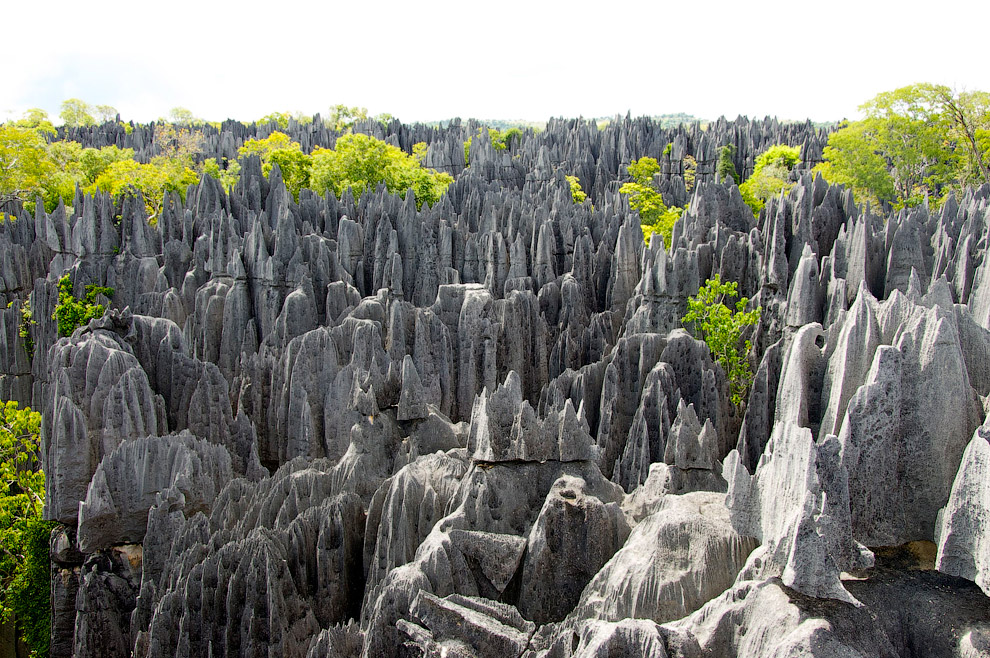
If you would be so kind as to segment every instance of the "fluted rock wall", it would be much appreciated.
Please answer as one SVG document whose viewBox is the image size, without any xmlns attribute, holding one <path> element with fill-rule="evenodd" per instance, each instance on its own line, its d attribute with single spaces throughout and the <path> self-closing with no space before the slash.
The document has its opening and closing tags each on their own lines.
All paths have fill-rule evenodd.
<svg viewBox="0 0 990 658">
<path fill-rule="evenodd" d="M 884 217 L 856 205 L 850 193 L 807 174 L 754 218 L 733 184 L 713 180 L 718 147 L 735 143 L 740 174 L 772 142 L 802 144 L 806 161 L 818 159 L 825 135 L 805 126 L 743 120 L 674 129 L 627 117 L 598 130 L 591 122 L 556 120 L 498 152 L 472 122 L 436 128 L 367 122 L 355 127 L 402 146 L 428 141 L 427 163 L 457 175 L 446 196 L 431 209 L 378 188 L 361 197 L 287 193 L 277 167 L 267 179 L 253 158 L 230 194 L 211 178 L 166 199 L 156 226 L 148 225 L 140 201 L 78 195 L 72 207 L 0 224 L 0 394 L 42 409 L 48 517 L 62 523 L 52 539 L 54 656 L 359 655 L 369 656 L 460 655 L 604 656 L 921 655 L 983 655 L 990 637 L 985 408 L 990 388 L 990 186 L 970 191 L 933 212 L 924 206 Z M 751 334 L 755 381 L 745 408 L 731 404 L 726 373 L 681 325 L 688 298 L 714 273 L 734 282 L 764 313 Z M 691 202 L 670 243 L 644 247 L 638 219 L 616 188 L 630 159 L 649 155 L 663 161 L 659 184 L 677 203 Z M 53 319 L 57 279 L 67 271 L 79 292 L 89 282 L 114 287 L 110 314 L 60 339 Z M 71 133 L 87 145 L 119 144 L 151 158 L 154 126 L 136 126 L 131 135 L 110 126 Z M 229 122 L 206 131 L 205 157 L 233 157 L 239 144 L 275 128 Z M 917 595 L 957 623 L 935 627 L 890 612 Z M 318 121 L 287 130 L 305 149 L 332 145 L 337 136 Z M 35 311 L 32 359 L 18 333 L 19 305 L 29 299 Z M 902 546 L 925 547 L 921 575 L 905 571 Z M 688 153 L 699 162 L 696 186 L 688 192 L 679 166 Z M 578 174 L 590 200 L 574 205 L 564 175 Z M 463 140 L 473 135 L 469 168 L 463 166 Z"/>
</svg>

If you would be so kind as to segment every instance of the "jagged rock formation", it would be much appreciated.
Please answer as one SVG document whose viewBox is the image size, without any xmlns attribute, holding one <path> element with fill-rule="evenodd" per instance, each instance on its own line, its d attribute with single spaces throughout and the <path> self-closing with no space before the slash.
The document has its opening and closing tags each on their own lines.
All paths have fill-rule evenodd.
<svg viewBox="0 0 990 658">
<path fill-rule="evenodd" d="M 855 204 L 850 192 L 805 173 L 755 218 L 733 184 L 714 180 L 718 147 L 736 144 L 736 169 L 747 176 L 755 154 L 776 141 L 802 145 L 807 164 L 819 158 L 825 134 L 805 126 L 743 120 L 664 130 L 650 120 L 625 118 L 599 131 L 591 122 L 556 120 L 498 152 L 473 121 L 434 128 L 369 122 L 354 127 L 406 148 L 427 141 L 427 163 L 457 177 L 433 208 L 379 188 L 360 197 L 287 193 L 277 166 L 266 179 L 256 158 L 245 160 L 240 181 L 229 193 L 211 178 L 166 198 L 155 226 L 148 225 L 141 200 L 78 195 L 71 206 L 0 223 L 0 394 L 42 410 L 48 517 L 61 523 L 53 538 L 53 656 L 311 656 L 524 655 L 547 658 L 578 656 L 976 656 L 988 654 L 988 442 L 986 408 L 990 387 L 990 186 L 949 199 L 937 212 L 925 206 L 884 216 Z M 755 380 L 745 408 L 732 405 L 726 373 L 681 325 L 688 298 L 715 273 L 764 309 L 752 335 Z M 669 203 L 691 203 L 668 244 L 643 245 L 639 220 L 616 189 L 629 161 L 643 155 L 661 160 L 657 182 Z M 89 282 L 114 287 L 110 314 L 60 338 L 53 320 L 57 279 L 68 272 L 78 292 Z M 135 126 L 131 134 L 109 125 L 70 133 L 89 147 L 115 143 L 152 158 L 154 126 Z M 230 123 L 205 128 L 204 157 L 233 158 L 239 145 L 276 127 Z M 287 128 L 305 150 L 333 144 L 338 135 L 319 121 Z M 33 357 L 20 334 L 20 306 L 31 300 Z M 577 174 L 590 201 L 574 205 L 564 175 Z M 699 162 L 693 188 L 682 177 L 687 154 Z M 921 563 L 903 559 L 904 545 L 928 551 Z M 463 142 L 471 135 L 470 168 L 463 163 Z M 927 602 L 901 615 L 905 599 Z"/>
</svg>

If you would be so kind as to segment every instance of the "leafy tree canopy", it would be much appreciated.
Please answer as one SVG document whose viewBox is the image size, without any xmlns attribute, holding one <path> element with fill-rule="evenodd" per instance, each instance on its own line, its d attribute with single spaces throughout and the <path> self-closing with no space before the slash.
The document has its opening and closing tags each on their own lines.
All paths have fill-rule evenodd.
<svg viewBox="0 0 990 658">
<path fill-rule="evenodd" d="M 404 196 L 408 189 L 413 189 L 418 207 L 425 202 L 433 205 L 439 200 L 453 179 L 450 175 L 422 167 L 417 158 L 386 142 L 365 134 L 347 134 L 338 139 L 334 149 L 317 149 L 312 153 L 311 186 L 317 192 L 330 189 L 338 196 L 342 195 L 344 190 L 350 188 L 356 196 L 367 190 L 373 190 L 380 183 L 384 183 L 389 191 Z"/>
<path fill-rule="evenodd" d="M 783 144 L 777 144 L 770 147 L 756 158 L 754 165 L 754 174 L 738 187 L 743 200 L 750 206 L 755 216 L 759 214 L 769 198 L 790 190 L 794 183 L 789 180 L 790 173 L 800 161 L 800 147 L 794 147 Z"/>
<path fill-rule="evenodd" d="M 846 123 L 831 135 L 824 151 L 825 162 L 816 169 L 830 182 L 850 186 L 858 200 L 889 204 L 896 208 L 917 205 L 927 197 L 938 204 L 947 193 L 969 185 L 990 182 L 990 94 L 981 91 L 956 92 L 945 86 L 921 83 L 878 94 L 859 108 L 865 115 L 864 120 Z"/>
<path fill-rule="evenodd" d="M 629 196 L 630 207 L 639 214 L 645 240 L 648 244 L 654 234 L 659 234 L 663 239 L 665 245 L 669 245 L 672 238 L 673 226 L 683 213 L 685 209 L 675 206 L 668 208 L 662 198 L 653 181 L 653 176 L 660 171 L 660 166 L 655 158 L 643 157 L 631 162 L 627 169 L 634 181 L 622 184 L 618 192 Z"/>
<path fill-rule="evenodd" d="M 87 102 L 77 98 L 71 98 L 62 102 L 61 107 L 60 116 L 67 127 L 93 126 L 97 123 L 96 119 L 93 115 L 95 108 Z"/>
</svg>

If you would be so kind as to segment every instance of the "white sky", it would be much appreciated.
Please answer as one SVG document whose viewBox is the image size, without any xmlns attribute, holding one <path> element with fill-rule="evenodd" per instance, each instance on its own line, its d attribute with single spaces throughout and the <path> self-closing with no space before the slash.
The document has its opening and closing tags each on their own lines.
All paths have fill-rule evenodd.
<svg viewBox="0 0 990 658">
<path fill-rule="evenodd" d="M 984 0 L 923 2 L 736 0 L 630 2 L 513 0 L 485 4 L 465 0 L 325 2 L 242 2 L 109 0 L 100 2 L 8 0 L 2 11 L 5 59 L 0 86 L 0 118 L 16 117 L 29 107 L 43 107 L 56 119 L 61 101 L 71 97 L 116 107 L 125 120 L 151 121 L 179 105 L 208 120 L 253 120 L 273 111 L 323 112 L 336 103 L 367 107 L 371 114 L 388 112 L 406 122 L 462 117 L 543 120 L 552 116 L 587 117 L 685 112 L 704 118 L 774 115 L 791 119 L 833 120 L 857 117 L 857 106 L 879 92 L 922 81 L 990 91 L 990 4 Z"/>
</svg>

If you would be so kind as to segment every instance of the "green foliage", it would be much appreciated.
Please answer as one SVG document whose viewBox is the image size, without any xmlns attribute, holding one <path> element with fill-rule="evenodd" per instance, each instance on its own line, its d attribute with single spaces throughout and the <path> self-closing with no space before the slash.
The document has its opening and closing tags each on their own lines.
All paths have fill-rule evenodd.
<svg viewBox="0 0 990 658">
<path fill-rule="evenodd" d="M 95 105 L 95 111 L 100 124 L 114 121 L 119 113 L 115 107 L 103 104 L 104 105 Z"/>
<path fill-rule="evenodd" d="M 729 144 L 721 147 L 716 167 L 716 174 L 720 180 L 724 181 L 729 175 L 737 184 L 739 181 L 739 176 L 735 167 L 733 160 L 736 153 L 736 149 L 735 145 Z"/>
<path fill-rule="evenodd" d="M 310 186 L 310 180 L 312 164 L 312 157 L 302 153 L 300 143 L 291 141 L 287 134 L 277 131 L 270 134 L 267 138 L 247 140 L 238 152 L 240 156 L 251 155 L 258 155 L 261 160 L 263 173 L 267 178 L 275 164 L 278 164 L 287 188 L 297 201 L 300 190 Z"/>
<path fill-rule="evenodd" d="M 114 294 L 114 289 L 95 285 L 86 285 L 86 294 L 83 300 L 76 299 L 73 293 L 73 285 L 69 274 L 65 274 L 58 282 L 58 301 L 53 316 L 57 323 L 60 336 L 70 336 L 75 329 L 86 324 L 92 319 L 101 317 L 105 311 L 105 306 L 96 303 L 96 297 L 101 294 L 111 298 Z"/>
<path fill-rule="evenodd" d="M 415 157 L 383 141 L 364 134 L 347 134 L 339 138 L 334 149 L 317 149 L 312 154 L 311 186 L 319 192 L 330 188 L 338 197 L 349 187 L 357 197 L 366 190 L 372 190 L 380 183 L 384 183 L 387 189 L 404 197 L 406 190 L 413 189 L 419 208 L 424 202 L 435 205 L 453 179 L 450 175 L 424 168 Z"/>
<path fill-rule="evenodd" d="M 581 204 L 586 200 L 587 194 L 583 191 L 577 176 L 569 175 L 565 177 L 569 185 L 572 199 L 575 204 Z"/>
<path fill-rule="evenodd" d="M 229 191 L 236 184 L 239 179 L 241 168 L 240 163 L 236 161 L 230 162 L 225 162 L 226 167 L 222 168 L 215 158 L 209 158 L 204 161 L 202 167 L 202 172 L 206 175 L 210 176 L 220 181 L 225 190 Z"/>
<path fill-rule="evenodd" d="M 789 180 L 790 173 L 800 160 L 800 147 L 793 147 L 782 144 L 777 144 L 770 147 L 756 158 L 753 175 L 743 183 L 739 185 L 739 190 L 743 199 L 750 207 L 755 215 L 759 214 L 769 198 L 778 195 L 781 191 L 788 192 L 795 184 Z"/>
<path fill-rule="evenodd" d="M 270 163 L 271 154 L 277 150 L 290 149 L 301 149 L 300 145 L 296 142 L 292 142 L 288 135 L 278 131 L 274 131 L 267 137 L 263 139 L 252 139 L 245 141 L 243 145 L 238 149 L 238 155 L 241 157 L 249 155 L 256 155 L 260 158 L 263 168 L 267 165 L 268 169 L 262 171 L 266 176 L 271 170 Z"/>
<path fill-rule="evenodd" d="M 665 157 L 669 157 L 672 153 L 673 144 L 674 143 L 670 142 L 664 147 L 662 154 Z"/>
<path fill-rule="evenodd" d="M 413 145 L 412 152 L 413 156 L 421 165 L 425 165 L 425 162 L 428 149 L 428 144 L 425 142 L 419 142 Z"/>
<path fill-rule="evenodd" d="M 6 621 L 15 621 L 20 636 L 35 656 L 43 656 L 48 654 L 50 626 L 50 576 L 49 537 L 54 524 L 42 520 L 45 477 L 40 467 L 39 438 L 41 415 L 27 408 L 19 410 L 17 402 L 0 402 L 0 550 L 0 615 Z"/>
<path fill-rule="evenodd" d="M 349 107 L 342 104 L 338 104 L 330 107 L 330 114 L 327 125 L 337 131 L 342 132 L 351 130 L 354 124 L 358 121 L 368 119 L 368 114 L 367 109 L 362 107 Z"/>
<path fill-rule="evenodd" d="M 34 342 L 32 336 L 31 327 L 37 324 L 33 317 L 33 313 L 30 299 L 25 299 L 20 305 L 20 311 L 21 319 L 18 325 L 18 336 L 23 340 L 24 347 L 29 359 L 33 359 L 34 351 Z M 12 308 L 15 302 L 11 301 L 6 307 Z"/>
<path fill-rule="evenodd" d="M 13 124 L 0 125 L 0 205 L 16 200 L 24 202 L 33 201 L 35 196 L 43 193 L 50 178 L 55 172 L 55 165 L 50 156 L 47 142 L 43 131 L 38 128 L 24 127 Z"/>
<path fill-rule="evenodd" d="M 90 148 L 80 149 L 78 160 L 78 165 L 83 176 L 83 181 L 90 186 L 114 163 L 130 160 L 134 158 L 134 149 L 121 149 L 115 145 L 98 148 Z M 61 142 L 62 144 L 79 146 L 74 142 Z M 52 146 L 60 144 L 56 142 Z"/>
<path fill-rule="evenodd" d="M 705 341 L 712 355 L 728 376 L 732 401 L 736 406 L 741 406 L 747 394 L 753 378 L 753 372 L 746 357 L 751 348 L 751 342 L 747 339 L 743 344 L 743 351 L 739 349 L 743 329 L 758 323 L 762 310 L 760 306 L 747 312 L 748 298 L 743 297 L 736 302 L 734 311 L 723 302 L 737 296 L 737 282 L 721 283 L 718 273 L 701 287 L 697 295 L 688 299 L 688 313 L 682 318 L 683 322 L 693 323 L 695 335 Z"/>
<path fill-rule="evenodd" d="M 267 123 L 275 123 L 281 131 L 287 130 L 289 121 L 293 116 L 287 112 L 273 112 L 260 118 L 257 122 L 262 124 Z"/>
<path fill-rule="evenodd" d="M 672 238 L 673 226 L 683 213 L 684 209 L 677 207 L 668 208 L 663 201 L 661 193 L 657 190 L 652 177 L 661 170 L 656 158 L 644 157 L 628 165 L 628 171 L 634 180 L 623 184 L 618 191 L 629 196 L 630 207 L 639 214 L 645 240 L 648 244 L 654 234 L 659 234 L 664 240 L 664 244 L 669 246 Z"/>
<path fill-rule="evenodd" d="M 169 112 L 169 118 L 173 123 L 182 124 L 189 124 L 202 123 L 202 120 L 196 118 L 192 111 L 183 107 L 172 107 Z"/>
<path fill-rule="evenodd" d="M 88 103 L 77 98 L 71 98 L 62 102 L 61 107 L 60 116 L 67 127 L 95 126 L 97 122 L 93 115 L 94 108 Z"/>
<path fill-rule="evenodd" d="M 933 200 L 942 199 L 947 192 L 969 185 L 990 182 L 990 101 L 990 94 L 980 91 L 956 93 L 947 86 L 924 83 L 912 85 L 879 94 L 859 108 L 865 115 L 863 120 L 845 124 L 829 138 L 828 146 L 824 150 L 825 162 L 816 168 L 829 182 L 845 184 L 851 188 L 859 201 L 886 202 L 897 208 L 916 205 L 928 197 Z"/>
<path fill-rule="evenodd" d="M 277 164 L 282 174 L 286 187 L 297 202 L 301 189 L 309 187 L 312 162 L 311 156 L 305 154 L 298 148 L 288 148 L 286 149 L 277 149 L 271 152 L 268 165 L 269 172 L 272 167 Z"/>
</svg>

